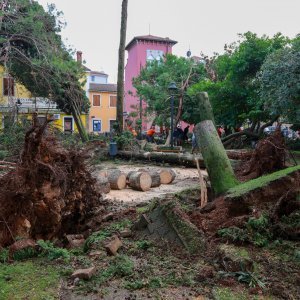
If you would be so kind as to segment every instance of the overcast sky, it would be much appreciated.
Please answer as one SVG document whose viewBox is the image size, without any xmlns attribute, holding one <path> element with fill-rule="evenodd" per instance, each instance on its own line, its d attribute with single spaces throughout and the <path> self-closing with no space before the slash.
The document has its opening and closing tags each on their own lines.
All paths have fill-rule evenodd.
<svg viewBox="0 0 300 300">
<path fill-rule="evenodd" d="M 224 44 L 238 40 L 237 34 L 251 31 L 260 35 L 265 34 L 271 36 L 278 32 L 288 36 L 293 37 L 300 32 L 300 0 L 165 0 L 128 0 L 127 44 L 135 36 L 149 34 L 149 23 L 150 25 L 150 33 L 155 36 L 168 37 L 179 42 L 173 47 L 173 53 L 184 57 L 189 47 L 193 55 L 199 55 L 201 51 L 207 54 L 223 51 Z M 109 75 L 109 82 L 116 82 L 121 11 L 122 0 L 38 0 L 44 7 L 48 3 L 54 3 L 58 10 L 64 11 L 64 17 L 67 25 L 62 33 L 65 43 L 83 52 L 83 58 L 86 62 L 86 66 L 93 70 L 104 71 Z"/>
</svg>

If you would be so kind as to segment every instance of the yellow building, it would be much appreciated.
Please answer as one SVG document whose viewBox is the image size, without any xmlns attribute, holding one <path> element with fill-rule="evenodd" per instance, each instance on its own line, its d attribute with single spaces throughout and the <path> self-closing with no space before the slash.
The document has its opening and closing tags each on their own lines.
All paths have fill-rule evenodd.
<svg viewBox="0 0 300 300">
<path fill-rule="evenodd" d="M 17 82 L 6 72 L 4 68 L 0 66 L 0 129 L 10 124 L 12 119 L 16 121 L 24 117 L 31 119 L 32 113 L 37 112 L 41 122 L 45 119 L 47 115 L 53 118 L 53 122 L 54 126 L 65 132 L 72 132 L 77 131 L 76 125 L 72 116 L 64 113 L 57 108 L 56 103 L 52 102 L 45 98 L 37 97 L 33 97 L 31 93 L 22 85 Z M 86 114 L 82 114 L 80 118 L 87 127 L 88 119 Z"/>
<path fill-rule="evenodd" d="M 116 109 L 117 97 L 116 92 L 117 88 L 116 84 L 109 84 L 89 83 L 89 98 L 90 102 L 89 123 L 89 132 L 97 133 L 101 133 L 110 132 L 116 119 Z"/>
</svg>

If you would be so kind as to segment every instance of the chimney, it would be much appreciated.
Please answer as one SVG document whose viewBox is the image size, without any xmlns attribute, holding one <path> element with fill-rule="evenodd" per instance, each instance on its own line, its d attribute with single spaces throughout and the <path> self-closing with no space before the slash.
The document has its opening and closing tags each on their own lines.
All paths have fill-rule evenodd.
<svg viewBox="0 0 300 300">
<path fill-rule="evenodd" d="M 81 64 L 82 64 L 82 51 L 78 51 L 76 52 L 77 56 L 77 62 Z"/>
</svg>

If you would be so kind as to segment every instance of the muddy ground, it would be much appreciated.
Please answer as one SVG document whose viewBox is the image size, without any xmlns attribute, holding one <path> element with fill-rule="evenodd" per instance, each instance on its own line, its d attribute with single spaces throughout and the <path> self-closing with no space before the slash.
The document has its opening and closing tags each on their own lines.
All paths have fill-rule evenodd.
<svg viewBox="0 0 300 300">
<path fill-rule="evenodd" d="M 11 264 L 0 264 L 0 299 L 61 299 L 65 300 L 127 299 L 199 299 L 299 299 L 300 291 L 300 279 L 299 242 L 282 239 L 270 241 L 261 248 L 250 244 L 233 244 L 216 237 L 211 238 L 205 251 L 199 251 L 196 255 L 192 255 L 181 245 L 168 239 L 153 238 L 143 231 L 132 230 L 132 226 L 146 213 L 151 210 L 156 200 L 167 197 L 176 199 L 183 210 L 190 216 L 197 214 L 200 196 L 197 169 L 173 168 L 178 176 L 172 185 L 165 185 L 143 193 L 127 189 L 120 191 L 112 191 L 104 197 L 104 202 L 106 217 L 94 228 L 95 232 L 85 236 L 85 244 L 81 247 L 68 250 L 71 258 L 67 260 L 59 259 L 35 258 L 22 262 L 15 262 Z M 106 240 L 117 234 L 123 243 L 116 256 L 109 256 L 104 247 Z M 75 280 L 70 277 L 75 269 L 96 266 L 96 274 L 89 280 Z M 98 169 L 116 167 L 125 172 L 138 169 L 146 165 L 140 164 L 122 164 L 125 162 L 103 162 Z M 155 168 L 161 168 L 165 166 L 149 166 Z M 121 236 L 127 230 L 128 235 Z M 235 264 L 227 264 L 233 260 Z"/>
</svg>

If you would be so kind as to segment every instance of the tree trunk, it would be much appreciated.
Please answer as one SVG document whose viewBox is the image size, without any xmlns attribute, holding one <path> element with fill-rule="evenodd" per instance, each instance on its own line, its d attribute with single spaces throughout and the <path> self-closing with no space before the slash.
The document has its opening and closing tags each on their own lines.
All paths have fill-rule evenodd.
<svg viewBox="0 0 300 300">
<path fill-rule="evenodd" d="M 88 135 L 84 126 L 81 119 L 79 114 L 74 107 L 70 108 L 72 109 L 71 113 L 73 117 L 78 130 L 78 132 L 81 138 L 82 142 L 87 142 L 89 140 Z"/>
<path fill-rule="evenodd" d="M 120 134 L 123 130 L 123 110 L 124 88 L 124 71 L 125 49 L 126 36 L 127 20 L 127 12 L 128 0 L 123 0 L 122 3 L 121 21 L 120 38 L 119 50 L 118 67 L 117 93 L 117 113 L 118 131 Z"/>
<path fill-rule="evenodd" d="M 126 175 L 119 170 L 117 169 L 113 170 L 110 170 L 108 174 L 108 180 L 110 184 L 111 189 L 116 190 L 121 190 L 125 188 L 126 186 Z"/>
<path fill-rule="evenodd" d="M 212 188 L 216 195 L 221 194 L 225 192 L 230 188 L 238 184 L 238 182 L 235 176 L 231 165 L 223 145 L 215 127 L 213 120 L 213 114 L 207 93 L 200 93 L 198 97 L 200 104 L 200 118 L 201 122 L 196 126 L 195 131 L 196 139 L 201 151 L 210 179 Z"/>
</svg>

